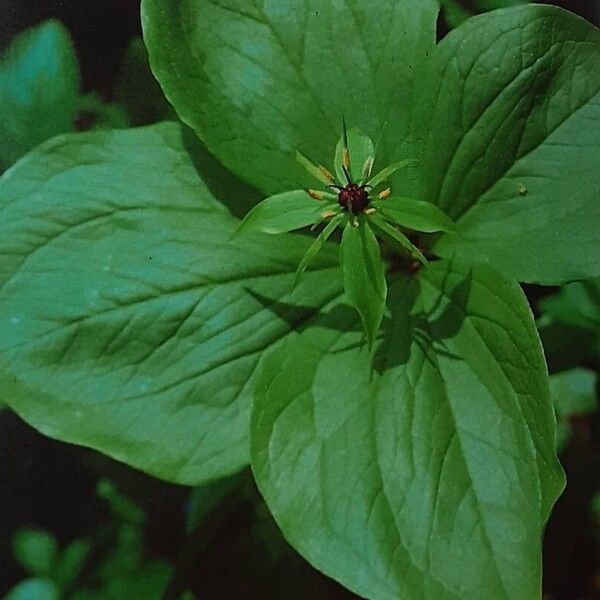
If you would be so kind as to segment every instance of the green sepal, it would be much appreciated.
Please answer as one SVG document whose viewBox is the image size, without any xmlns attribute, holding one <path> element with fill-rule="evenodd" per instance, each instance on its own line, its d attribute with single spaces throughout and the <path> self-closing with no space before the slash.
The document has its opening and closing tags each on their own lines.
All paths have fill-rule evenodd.
<svg viewBox="0 0 600 600">
<path fill-rule="evenodd" d="M 335 172 L 339 181 L 343 186 L 348 183 L 343 167 L 343 162 L 344 148 L 347 149 L 349 160 L 349 172 L 352 178 L 353 182 L 360 182 L 364 180 L 365 176 L 365 172 L 371 168 L 374 158 L 374 146 L 372 140 L 355 128 L 346 131 L 344 122 L 344 132 L 336 146 L 334 160 Z"/>
<path fill-rule="evenodd" d="M 426 258 L 422 253 L 407 237 L 378 215 L 374 214 L 369 216 L 369 220 L 378 235 L 395 250 L 403 255 L 407 254 L 420 261 L 423 265 L 428 262 Z"/>
<path fill-rule="evenodd" d="M 237 229 L 236 234 L 252 230 L 272 234 L 284 233 L 312 225 L 321 218 L 321 214 L 331 203 L 325 200 L 321 201 L 316 200 L 303 190 L 295 190 L 268 197 L 250 210 Z"/>
<path fill-rule="evenodd" d="M 375 200 L 370 204 L 378 210 L 381 215 L 397 224 L 410 229 L 426 233 L 445 232 L 451 232 L 455 230 L 455 225 L 445 213 L 432 203 L 414 199 L 401 197 L 391 197 L 384 200 Z"/>
<path fill-rule="evenodd" d="M 384 265 L 381 256 L 378 242 L 368 223 L 361 219 L 357 227 L 350 219 L 343 230 L 340 256 L 346 295 L 349 302 L 359 312 L 365 331 L 369 350 L 372 351 L 384 315 L 387 293 Z"/>
<path fill-rule="evenodd" d="M 298 266 L 294 283 L 294 288 L 296 287 L 309 264 L 323 247 L 328 239 L 345 218 L 345 214 L 337 214 L 336 216 L 332 217 L 310 246 Z"/>
</svg>

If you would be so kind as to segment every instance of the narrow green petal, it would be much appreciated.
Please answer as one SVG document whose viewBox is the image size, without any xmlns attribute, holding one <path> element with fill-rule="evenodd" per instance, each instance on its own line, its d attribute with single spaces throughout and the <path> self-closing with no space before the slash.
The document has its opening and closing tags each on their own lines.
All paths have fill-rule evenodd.
<svg viewBox="0 0 600 600">
<path fill-rule="evenodd" d="M 294 285 L 296 287 L 309 264 L 313 260 L 329 238 L 345 218 L 345 214 L 337 214 L 336 216 L 332 217 L 324 228 L 310 246 L 299 264 L 296 274 Z"/>
<path fill-rule="evenodd" d="M 296 154 L 296 160 L 301 165 L 313 176 L 322 183 L 327 184 L 334 183 L 336 178 L 324 167 L 315 163 L 310 159 L 299 151 L 297 149 Z"/>
<path fill-rule="evenodd" d="M 383 169 L 366 183 L 374 188 L 376 187 L 390 178 L 392 174 L 401 169 L 419 165 L 418 160 L 414 159 L 406 159 L 395 163 Z"/>
<path fill-rule="evenodd" d="M 369 221 L 379 236 L 385 241 L 394 249 L 398 251 L 403 255 L 408 254 L 426 265 L 427 260 L 420 250 L 403 234 L 379 216 L 375 214 L 369 216 Z"/>
</svg>

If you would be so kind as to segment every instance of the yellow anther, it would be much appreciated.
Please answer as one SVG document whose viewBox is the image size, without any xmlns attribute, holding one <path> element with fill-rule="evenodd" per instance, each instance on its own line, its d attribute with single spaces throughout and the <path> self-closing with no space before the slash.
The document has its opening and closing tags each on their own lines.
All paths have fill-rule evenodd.
<svg viewBox="0 0 600 600">
<path fill-rule="evenodd" d="M 328 210 L 329 211 L 324 211 L 321 215 L 322 218 L 326 219 L 334 217 L 336 214 L 335 212 Z"/>
<path fill-rule="evenodd" d="M 369 208 L 364 211 L 366 215 L 370 215 L 376 213 L 376 208 L 370 207 L 372 208 Z"/>
<path fill-rule="evenodd" d="M 322 201 L 324 197 L 323 193 L 316 190 L 310 189 L 308 189 L 307 192 L 310 197 L 318 201 Z"/>
<path fill-rule="evenodd" d="M 318 168 L 321 174 L 327 179 L 331 182 L 335 182 L 334 176 L 324 167 L 323 166 L 319 166 Z"/>
<path fill-rule="evenodd" d="M 389 188 L 387 188 L 378 194 L 379 199 L 383 199 L 381 200 L 388 198 L 391 194 L 391 188 L 387 187 Z"/>
<path fill-rule="evenodd" d="M 343 148 L 342 157 L 342 163 L 344 167 L 348 169 L 349 167 L 349 152 L 347 148 Z"/>
</svg>

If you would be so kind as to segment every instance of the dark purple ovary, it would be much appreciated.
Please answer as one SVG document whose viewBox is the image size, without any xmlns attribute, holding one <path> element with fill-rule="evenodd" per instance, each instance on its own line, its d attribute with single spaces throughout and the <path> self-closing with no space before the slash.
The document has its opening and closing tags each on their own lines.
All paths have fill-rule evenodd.
<svg viewBox="0 0 600 600">
<path fill-rule="evenodd" d="M 363 211 L 368 206 L 369 200 L 368 192 L 366 190 L 364 186 L 360 186 L 352 182 L 338 192 L 338 202 L 341 207 L 354 213 L 358 213 Z"/>
</svg>

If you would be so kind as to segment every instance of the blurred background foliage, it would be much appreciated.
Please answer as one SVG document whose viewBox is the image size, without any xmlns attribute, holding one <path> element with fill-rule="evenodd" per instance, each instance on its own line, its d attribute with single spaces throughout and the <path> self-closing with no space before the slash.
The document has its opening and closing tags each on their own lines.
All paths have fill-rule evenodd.
<svg viewBox="0 0 600 600">
<path fill-rule="evenodd" d="M 194 489 L 160 482 L 91 451 L 43 438 L 0 403 L 0 596 L 10 600 L 79 600 L 233 598 L 352 598 L 352 594 L 312 569 L 284 542 L 247 472 Z M 0 173 L 40 142 L 61 133 L 97 128 L 138 126 L 176 117 L 150 73 L 145 48 L 140 38 L 138 0 L 2 0 L 0 7 Z M 568 476 L 568 488 L 556 507 L 546 533 L 544 552 L 544 591 L 546 599 L 600 599 L 600 416 L 597 399 L 600 358 L 600 280 L 571 283 L 561 289 L 526 286 L 547 355 L 558 424 L 557 444 Z M 523 0 L 445 0 L 439 27 L 440 37 L 473 14 L 498 7 L 522 4 Z M 600 1 L 554 1 L 597 24 L 600 17 Z"/>
</svg>

